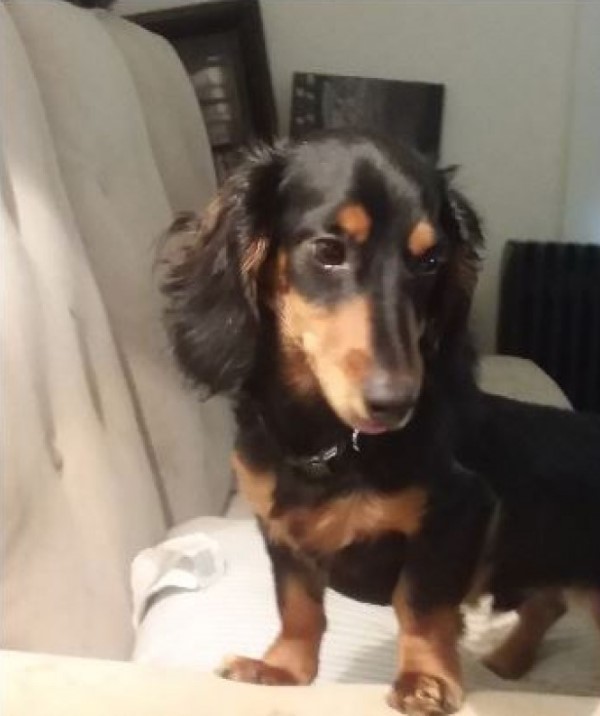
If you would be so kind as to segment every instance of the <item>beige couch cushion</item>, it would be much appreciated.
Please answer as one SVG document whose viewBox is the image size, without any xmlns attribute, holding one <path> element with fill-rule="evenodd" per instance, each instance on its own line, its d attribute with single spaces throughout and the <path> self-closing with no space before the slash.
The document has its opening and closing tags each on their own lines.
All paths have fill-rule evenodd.
<svg viewBox="0 0 600 716">
<path fill-rule="evenodd" d="M 185 79 L 183 69 L 164 48 L 164 41 L 129 26 L 126 20 L 80 10 L 63 2 L 34 2 L 14 1 L 8 7 L 26 47 L 41 92 L 66 189 L 130 377 L 166 493 L 170 521 L 178 521 L 200 513 L 219 513 L 231 486 L 228 462 L 232 431 L 229 416 L 222 403 L 203 409 L 195 395 L 185 388 L 172 359 L 161 322 L 161 304 L 152 273 L 156 243 L 172 221 L 174 210 L 197 207 L 172 206 L 156 162 L 155 149 L 179 133 L 184 122 L 171 113 L 170 100 Z M 190 166 L 207 164 L 208 158 L 201 129 L 195 142 L 174 139 L 172 157 L 164 148 L 160 153 L 162 167 L 168 167 L 172 201 L 193 200 L 181 195 L 181 186 L 188 180 L 201 201 L 214 189 L 211 172 L 192 174 Z M 189 156 L 182 180 L 175 182 L 176 159 L 186 150 Z M 162 68 L 151 81 L 142 82 L 144 57 L 150 74 L 156 65 Z M 148 130 L 147 117 L 163 112 L 163 120 L 153 119 L 154 147 Z M 139 98 L 143 96 L 153 102 L 145 113 Z M 185 98 L 175 104 L 184 112 L 189 105 Z M 201 122 L 197 109 L 186 122 Z M 130 44 L 126 58 L 119 48 Z M 163 88 L 163 107 L 159 106 L 161 84 Z M 132 76 L 129 61 L 137 68 Z"/>
<path fill-rule="evenodd" d="M 214 168 L 204 122 L 190 81 L 181 68 L 180 62 L 172 46 L 159 37 L 111 13 L 106 12 L 97 14 L 126 62 L 139 97 L 156 163 L 173 210 L 178 211 L 203 208 L 213 196 L 216 186 Z"/>
<path fill-rule="evenodd" d="M 11 654 L 4 657 L 0 673 L 1 705 L 9 716 L 103 716 L 107 714 L 157 716 L 172 714 L 179 716 L 195 716 L 199 714 L 214 716 L 285 716 L 392 716 L 396 713 L 384 703 L 388 686 L 330 685 L 299 687 L 262 687 L 225 681 L 214 676 L 200 675 L 194 670 L 172 669 L 76 659 L 58 659 L 45 656 Z M 600 716 L 599 699 L 518 693 L 509 694 L 484 691 L 472 694 L 457 716 Z"/>
<path fill-rule="evenodd" d="M 540 405 L 548 405 L 567 409 L 571 408 L 570 402 L 562 390 L 553 379 L 531 360 L 513 356 L 488 355 L 481 359 L 479 382 L 482 389 L 487 392 Z"/>
<path fill-rule="evenodd" d="M 168 521 L 220 511 L 229 488 L 228 456 L 232 432 L 230 411 L 222 401 L 203 408 L 183 385 L 171 361 L 160 322 L 160 304 L 152 279 L 153 245 L 176 211 L 196 197 L 201 203 L 215 188 L 204 129 L 183 70 L 164 41 L 105 13 L 92 13 L 58 1 L 11 0 L 1 4 L 0 60 L 3 242 L 2 283 L 4 312 L 2 324 L 3 471 L 2 496 L 2 644 L 9 647 L 85 655 L 126 657 L 131 647 L 129 564 L 136 551 L 161 539 Z"/>
<path fill-rule="evenodd" d="M 61 180 L 37 87 L 26 53 L 5 6 L 1 4 L 0 87 L 3 112 L 0 128 L 3 152 L 2 221 L 2 284 L 4 313 L 2 323 L 3 464 L 2 499 L 2 644 L 21 648 L 115 657 L 127 654 L 131 638 L 127 581 L 129 561 L 139 548 L 161 537 L 165 525 L 152 473 L 102 301 L 85 256 Z"/>
<path fill-rule="evenodd" d="M 213 198 L 216 188 L 214 168 L 205 126 L 192 86 L 173 48 L 161 38 L 108 12 L 97 14 L 126 61 L 138 94 L 154 156 L 173 214 L 183 211 L 200 210 Z M 186 434 L 189 448 L 198 456 L 198 423 L 201 419 L 202 434 L 208 437 L 207 448 L 202 450 L 202 474 L 198 475 L 196 463 L 175 481 L 165 474 L 174 521 L 178 522 L 191 514 L 220 512 L 230 488 L 229 456 L 234 428 L 230 405 L 223 398 L 213 398 L 199 406 L 193 395 L 186 395 L 184 399 L 195 415 Z M 198 489 L 200 481 L 207 489 L 206 494 Z"/>
</svg>

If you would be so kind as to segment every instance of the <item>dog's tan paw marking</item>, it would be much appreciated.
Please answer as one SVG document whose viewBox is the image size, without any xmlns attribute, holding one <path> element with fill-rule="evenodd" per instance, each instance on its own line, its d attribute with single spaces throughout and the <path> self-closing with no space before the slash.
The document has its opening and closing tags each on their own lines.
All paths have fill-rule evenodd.
<svg viewBox="0 0 600 716">
<path fill-rule="evenodd" d="M 395 709 L 410 716 L 442 716 L 457 712 L 461 705 L 462 697 L 454 693 L 450 686 L 441 678 L 419 673 L 409 672 L 401 675 L 395 684 L 388 698 L 388 704 Z"/>
<path fill-rule="evenodd" d="M 269 685 L 296 685 L 297 681 L 289 672 L 282 668 L 272 666 L 260 660 L 239 656 L 227 657 L 217 671 L 218 675 L 229 680 L 247 683 Z"/>
</svg>

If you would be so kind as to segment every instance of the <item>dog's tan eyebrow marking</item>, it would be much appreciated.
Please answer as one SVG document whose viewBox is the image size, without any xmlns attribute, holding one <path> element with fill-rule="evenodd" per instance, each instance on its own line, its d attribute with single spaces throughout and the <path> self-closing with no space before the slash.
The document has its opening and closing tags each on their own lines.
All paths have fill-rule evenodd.
<svg viewBox="0 0 600 716">
<path fill-rule="evenodd" d="M 408 250 L 412 256 L 417 258 L 422 256 L 436 245 L 436 240 L 435 231 L 432 225 L 426 221 L 422 220 L 417 223 L 408 238 L 407 243 Z"/>
<path fill-rule="evenodd" d="M 336 224 L 353 239 L 359 243 L 364 243 L 367 239 L 371 229 L 372 224 L 372 220 L 364 206 L 358 203 L 345 204 L 337 213 L 336 218 Z"/>
</svg>

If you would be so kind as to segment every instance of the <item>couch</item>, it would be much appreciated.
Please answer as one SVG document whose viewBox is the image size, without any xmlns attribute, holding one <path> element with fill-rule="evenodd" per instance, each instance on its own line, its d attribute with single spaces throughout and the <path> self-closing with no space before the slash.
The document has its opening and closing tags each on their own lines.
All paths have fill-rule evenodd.
<svg viewBox="0 0 600 716">
<path fill-rule="evenodd" d="M 224 515 L 232 487 L 228 458 L 233 434 L 230 406 L 218 398 L 201 405 L 175 369 L 160 320 L 161 306 L 152 265 L 156 243 L 179 210 L 200 209 L 215 191 L 215 178 L 204 125 L 189 82 L 173 50 L 165 41 L 106 11 L 84 11 L 59 0 L 7 0 L 0 5 L 0 71 L 2 211 L 2 278 L 1 367 L 3 418 L 1 527 L 2 545 L 0 708 L 8 714 L 193 713 L 200 702 L 210 714 L 320 713 L 331 708 L 348 715 L 386 712 L 380 686 L 326 686 L 294 690 L 232 685 L 193 671 L 123 663 L 135 652 L 129 569 L 135 554 L 164 540 L 172 527 L 197 516 Z M 566 406 L 567 401 L 547 377 L 529 363 L 491 359 L 484 363 L 484 383 L 489 389 Z M 503 713 L 586 714 L 593 712 L 593 700 L 534 696 L 475 694 L 464 714 Z"/>
<path fill-rule="evenodd" d="M 14 1 L 0 4 L 1 31 L 3 274 L 2 369 L 4 416 L 2 527 L 2 605 L 4 646 L 81 655 L 127 658 L 132 644 L 128 583 L 129 563 L 138 550 L 160 539 L 170 525 L 198 514 L 220 514 L 231 488 L 228 456 L 232 432 L 230 410 L 224 401 L 215 400 L 203 405 L 183 384 L 171 358 L 160 319 L 159 295 L 153 277 L 154 246 L 178 211 L 201 206 L 216 189 L 213 168 L 198 105 L 173 50 L 161 39 L 109 13 L 84 11 L 63 2 Z"/>
</svg>

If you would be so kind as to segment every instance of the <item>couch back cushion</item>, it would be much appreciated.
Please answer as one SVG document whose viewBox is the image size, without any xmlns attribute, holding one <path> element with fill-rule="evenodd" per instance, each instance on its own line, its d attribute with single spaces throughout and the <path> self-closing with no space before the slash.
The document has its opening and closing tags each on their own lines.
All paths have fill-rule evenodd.
<svg viewBox="0 0 600 716">
<path fill-rule="evenodd" d="M 115 657 L 127 655 L 131 639 L 127 582 L 129 561 L 138 549 L 162 536 L 165 524 L 150 464 L 101 295 L 90 267 L 62 182 L 37 83 L 24 46 L 6 8 L 2 5 L 0 52 L 3 168 L 2 203 L 3 270 L 2 371 L 3 414 L 2 587 L 3 645 L 7 647 Z"/>
<path fill-rule="evenodd" d="M 204 128 L 184 71 L 164 41 L 107 13 L 84 11 L 61 1 L 14 0 L 1 4 L 0 77 L 2 117 L 2 205 L 6 261 L 2 262 L 5 315 L 2 322 L 2 368 L 4 416 L 2 527 L 3 572 L 2 599 L 3 646 L 76 654 L 127 657 L 131 638 L 128 574 L 132 555 L 161 538 L 167 524 L 194 515 L 219 513 L 230 487 L 228 457 L 232 433 L 230 410 L 222 400 L 203 407 L 183 384 L 173 364 L 161 324 L 159 295 L 152 277 L 154 245 L 179 209 L 199 208 L 215 188 Z"/>
</svg>

